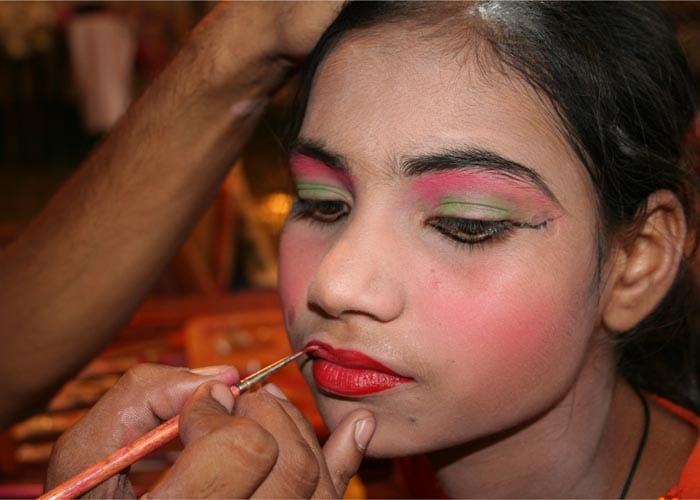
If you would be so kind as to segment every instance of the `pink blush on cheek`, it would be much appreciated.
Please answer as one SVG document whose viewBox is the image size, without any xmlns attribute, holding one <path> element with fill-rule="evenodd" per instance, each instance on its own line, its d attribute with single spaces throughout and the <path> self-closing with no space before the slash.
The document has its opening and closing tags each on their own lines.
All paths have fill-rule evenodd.
<svg viewBox="0 0 700 500">
<path fill-rule="evenodd" d="M 332 168 L 321 161 L 311 157 L 300 154 L 294 154 L 290 160 L 290 168 L 294 177 L 298 179 L 324 181 L 339 183 L 348 191 L 352 191 L 352 181 L 350 177 L 346 172 Z"/>
<path fill-rule="evenodd" d="M 497 372 L 517 371 L 522 367 L 531 365 L 547 353 L 555 357 L 558 343 L 553 338 L 569 326 L 563 321 L 559 324 L 556 318 L 559 314 L 556 303 L 543 293 L 541 297 L 528 292 L 526 283 L 496 283 L 484 286 L 476 293 L 468 293 L 446 275 L 441 278 L 432 272 L 431 286 L 425 288 L 420 299 L 427 314 L 427 325 L 436 325 L 434 342 L 443 347 L 438 349 L 447 357 L 455 356 L 462 360 L 471 360 L 475 365 L 467 370 L 476 382 L 486 383 Z M 458 363 L 452 367 L 459 371 L 455 376 L 461 376 L 466 368 L 463 363 Z M 484 275 L 480 278 L 474 277 L 473 283 L 488 283 L 489 277 Z M 538 368 L 523 370 L 522 376 L 536 372 Z M 503 290 L 509 290 L 507 298 L 503 295 Z"/>
<path fill-rule="evenodd" d="M 288 332 L 294 332 L 299 315 L 306 308 L 308 289 L 313 271 L 318 262 L 319 256 L 315 254 L 319 247 L 297 230 L 286 228 L 282 233 L 280 241 L 279 288 L 279 293 Z"/>
</svg>

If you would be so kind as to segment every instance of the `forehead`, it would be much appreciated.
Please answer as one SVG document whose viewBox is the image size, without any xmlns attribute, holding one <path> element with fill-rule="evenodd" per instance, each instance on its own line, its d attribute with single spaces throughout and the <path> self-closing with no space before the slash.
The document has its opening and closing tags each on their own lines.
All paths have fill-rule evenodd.
<svg viewBox="0 0 700 500">
<path fill-rule="evenodd" d="M 570 187 L 574 178 L 579 190 L 583 187 L 590 193 L 590 186 L 585 171 L 562 135 L 558 121 L 546 101 L 517 77 L 505 74 L 490 65 L 491 56 L 478 47 L 455 51 L 453 43 L 443 43 L 439 37 L 423 37 L 402 26 L 392 26 L 382 31 L 357 32 L 344 39 L 325 59 L 318 70 L 300 136 L 318 142 L 349 159 L 352 167 L 358 169 L 381 166 L 385 169 L 397 169 L 402 157 L 445 149 L 469 146 L 490 150 L 537 170 L 555 192 Z"/>
</svg>

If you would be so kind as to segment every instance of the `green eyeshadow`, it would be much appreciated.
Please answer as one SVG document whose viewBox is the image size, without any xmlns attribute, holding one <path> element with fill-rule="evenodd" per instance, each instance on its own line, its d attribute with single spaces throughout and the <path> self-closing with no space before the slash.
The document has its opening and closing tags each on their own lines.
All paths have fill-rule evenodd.
<svg viewBox="0 0 700 500">
<path fill-rule="evenodd" d="M 468 200 L 452 197 L 444 197 L 439 201 L 438 208 L 442 215 L 453 216 L 458 216 L 468 218 L 482 218 L 484 217 L 496 219 L 506 219 L 512 217 L 513 211 L 507 204 L 497 200 L 484 199 L 480 200 Z"/>
<path fill-rule="evenodd" d="M 300 198 L 323 199 L 333 198 L 334 199 L 340 197 L 347 200 L 348 195 L 346 191 L 342 189 L 332 185 L 316 182 L 297 182 L 296 185 L 297 193 Z"/>
</svg>

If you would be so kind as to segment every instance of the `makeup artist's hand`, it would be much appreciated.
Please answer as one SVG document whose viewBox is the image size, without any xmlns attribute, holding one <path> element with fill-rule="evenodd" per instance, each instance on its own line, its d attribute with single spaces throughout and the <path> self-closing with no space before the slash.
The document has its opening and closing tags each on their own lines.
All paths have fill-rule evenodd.
<svg viewBox="0 0 700 500">
<path fill-rule="evenodd" d="M 272 385 L 234 400 L 229 391 L 221 383 L 207 383 L 200 387 L 186 405 L 180 417 L 180 437 L 186 448 L 173 467 L 156 487 L 149 493 L 148 497 L 190 498 L 195 497 L 276 498 L 338 498 L 342 496 L 350 479 L 357 471 L 375 427 L 373 415 L 365 410 L 357 410 L 346 417 L 321 449 L 313 429 L 300 412 Z"/>
<path fill-rule="evenodd" d="M 158 425 L 162 421 L 180 412 L 180 436 L 185 448 L 171 469 L 147 496 L 154 497 L 340 497 L 358 468 L 374 428 L 374 419 L 369 412 L 362 410 L 349 414 L 331 436 L 322 451 L 311 427 L 298 410 L 273 388 L 245 395 L 234 402 L 228 386 L 237 380 L 236 370 L 228 368 L 204 375 L 170 367 L 154 365 L 142 365 L 129 371 L 90 411 L 84 418 L 62 436 L 54 448 L 47 477 L 47 489 L 52 488 Z M 116 498 L 134 497 L 134 491 L 125 473 L 112 478 L 88 493 L 89 497 Z"/>
<path fill-rule="evenodd" d="M 141 364 L 129 370 L 94 406 L 84 417 L 62 435 L 53 448 L 46 479 L 46 490 L 51 489 L 157 426 L 162 422 L 178 414 L 195 389 L 206 381 L 217 380 L 229 385 L 239 381 L 238 372 L 232 367 L 210 367 L 192 371 L 155 364 Z M 116 498 L 134 498 L 134 491 L 125 474 L 118 474 L 87 493 L 87 497 Z"/>
<path fill-rule="evenodd" d="M 313 48 L 321 35 L 339 13 L 345 2 L 336 0 L 316 1 L 246 2 L 219 2 L 197 26 L 187 41 L 185 54 L 187 58 L 203 63 L 199 71 L 206 76 L 206 84 L 213 90 L 220 88 L 230 91 L 232 82 L 238 83 L 240 76 L 235 70 L 242 54 L 246 56 L 246 51 L 241 49 L 241 42 L 254 45 L 256 51 L 263 51 L 267 63 L 273 63 L 285 72 L 295 69 Z"/>
</svg>

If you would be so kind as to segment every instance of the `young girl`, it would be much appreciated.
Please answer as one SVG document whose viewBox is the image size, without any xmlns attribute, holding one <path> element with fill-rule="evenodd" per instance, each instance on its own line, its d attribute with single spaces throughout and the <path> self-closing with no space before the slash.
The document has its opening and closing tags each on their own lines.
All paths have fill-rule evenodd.
<svg viewBox="0 0 700 500">
<path fill-rule="evenodd" d="M 688 167 L 682 160 L 684 140 L 693 112 L 686 62 L 661 14 L 651 5 L 488 3 L 480 4 L 352 4 L 344 10 L 312 53 L 303 121 L 290 163 L 297 185 L 297 201 L 282 237 L 280 291 L 294 348 L 317 342 L 322 348 L 305 371 L 326 422 L 332 429 L 349 410 L 361 406 L 374 412 L 378 426 L 367 453 L 382 456 L 428 453 L 444 492 L 451 496 L 623 496 L 630 481 L 634 496 L 663 494 L 678 476 L 695 440 L 695 429 L 669 413 L 639 388 L 691 407 L 699 401 L 672 342 L 688 325 L 677 292 L 686 277 L 678 274 L 692 206 Z"/>
<path fill-rule="evenodd" d="M 623 3 L 361 3 L 347 4 L 312 52 L 300 101 L 303 111 L 289 159 L 297 197 L 280 242 L 280 292 L 292 347 L 320 346 L 303 370 L 329 429 L 346 434 L 348 415 L 370 411 L 354 427 L 356 441 L 373 457 L 427 456 L 442 494 L 458 497 L 644 497 L 700 495 L 695 419 L 689 410 L 700 410 L 691 324 L 692 286 L 685 258 L 692 251 L 696 186 L 684 154 L 685 137 L 694 113 L 687 63 L 662 13 L 655 5 Z M 332 477 L 338 461 L 326 457 Z"/>
</svg>

